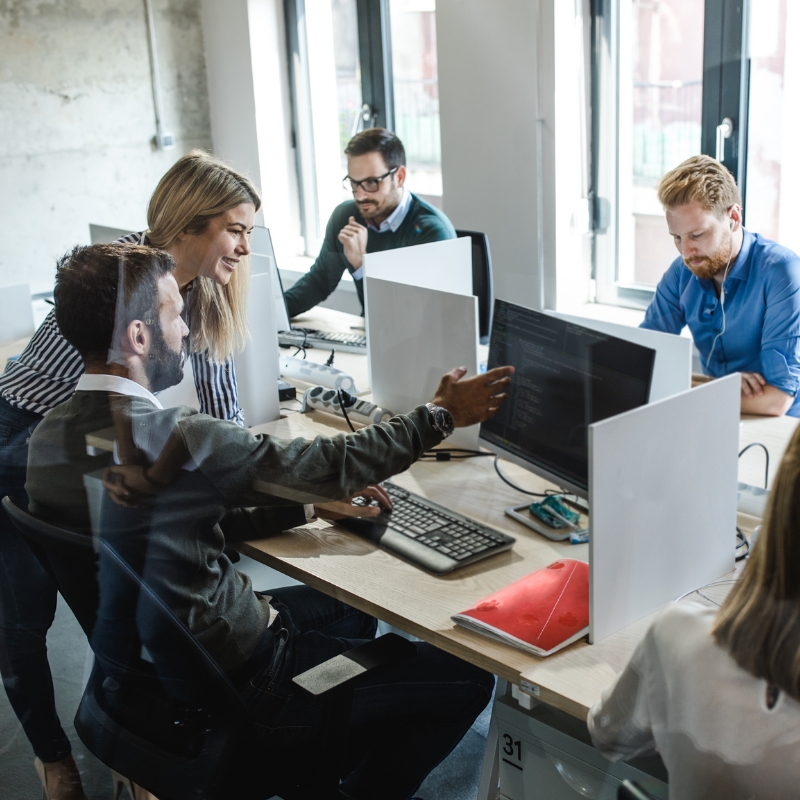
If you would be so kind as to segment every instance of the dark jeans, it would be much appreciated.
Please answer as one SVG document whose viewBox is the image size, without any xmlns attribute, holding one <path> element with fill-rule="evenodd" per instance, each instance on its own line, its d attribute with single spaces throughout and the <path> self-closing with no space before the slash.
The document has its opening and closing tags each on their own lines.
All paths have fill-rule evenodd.
<svg viewBox="0 0 800 800">
<path fill-rule="evenodd" d="M 0 509 L 0 672 L 7 695 L 37 756 L 44 762 L 57 761 L 67 756 L 71 750 L 69 741 L 61 726 L 56 712 L 52 679 L 47 658 L 46 635 L 55 615 L 57 591 L 54 583 L 4 512 Z M 28 498 L 24 490 L 29 438 L 42 416 L 15 409 L 0 397 L 0 497 L 8 495 L 23 508 L 27 508 Z"/>
<path fill-rule="evenodd" d="M 416 657 L 379 673 L 355 691 L 348 739 L 348 761 L 341 788 L 355 800 L 407 800 L 431 770 L 453 750 L 491 698 L 494 681 L 493 676 L 426 643 L 419 643 Z M 376 623 L 372 618 L 307 586 L 281 588 L 270 593 L 288 636 L 276 632 L 273 658 L 268 667 L 251 681 L 243 693 L 266 749 L 303 748 L 321 729 L 322 708 L 294 690 L 292 677 L 374 636 Z"/>
</svg>

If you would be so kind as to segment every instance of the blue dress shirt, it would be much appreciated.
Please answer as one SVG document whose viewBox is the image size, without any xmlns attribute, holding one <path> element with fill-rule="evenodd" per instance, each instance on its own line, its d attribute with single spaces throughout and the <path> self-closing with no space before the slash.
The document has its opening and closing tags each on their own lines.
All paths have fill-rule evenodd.
<svg viewBox="0 0 800 800">
<path fill-rule="evenodd" d="M 723 327 L 723 314 L 711 280 L 696 277 L 679 257 L 670 266 L 660 281 L 641 327 L 676 334 L 688 325 L 700 355 L 704 373 L 715 378 L 737 372 L 757 372 L 763 375 L 767 383 L 794 397 L 795 401 L 787 413 L 800 418 L 800 258 L 791 250 L 744 229 L 742 247 L 725 280 L 725 332 L 712 344 Z"/>
</svg>

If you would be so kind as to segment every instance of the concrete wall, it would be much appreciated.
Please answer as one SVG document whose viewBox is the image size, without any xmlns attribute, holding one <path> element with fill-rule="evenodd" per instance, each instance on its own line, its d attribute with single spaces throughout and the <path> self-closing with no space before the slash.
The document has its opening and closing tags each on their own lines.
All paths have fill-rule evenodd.
<svg viewBox="0 0 800 800">
<path fill-rule="evenodd" d="M 0 4 L 0 280 L 0 287 L 29 281 L 34 292 L 52 287 L 55 257 L 76 243 L 88 243 L 89 222 L 121 228 L 143 229 L 147 202 L 159 178 L 178 157 L 193 147 L 211 148 L 205 65 L 199 0 L 152 0 L 164 98 L 164 129 L 175 134 L 178 146 L 165 152 L 153 148 L 155 128 L 144 0 L 28 0 Z"/>
</svg>

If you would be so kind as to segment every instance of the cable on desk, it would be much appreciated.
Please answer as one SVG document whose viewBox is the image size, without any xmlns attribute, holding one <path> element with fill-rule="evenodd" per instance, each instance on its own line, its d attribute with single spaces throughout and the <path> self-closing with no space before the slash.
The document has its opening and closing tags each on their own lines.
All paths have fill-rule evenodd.
<svg viewBox="0 0 800 800">
<path fill-rule="evenodd" d="M 764 450 L 765 456 L 765 470 L 764 489 L 768 488 L 770 456 L 767 448 L 763 443 L 755 442 L 746 446 L 739 452 L 738 457 L 739 458 L 750 449 L 754 447 L 760 447 Z"/>
<path fill-rule="evenodd" d="M 526 495 L 538 497 L 546 497 L 553 492 L 538 493 L 525 490 L 516 485 L 504 476 L 500 470 L 499 465 L 499 455 L 495 455 L 494 467 L 501 480 L 509 486 L 517 491 Z"/>
<path fill-rule="evenodd" d="M 335 348 L 331 348 L 331 353 L 329 357 L 325 362 L 326 366 L 330 367 L 333 365 L 335 354 Z"/>
<path fill-rule="evenodd" d="M 736 530 L 737 534 L 737 544 L 735 550 L 738 551 L 744 547 L 745 549 L 744 553 L 735 556 L 735 561 L 738 562 L 747 558 L 750 552 L 750 544 L 742 530 L 737 526 Z"/>
<path fill-rule="evenodd" d="M 691 594 L 696 592 L 700 594 L 700 590 L 715 586 L 726 584 L 733 584 L 737 583 L 739 579 L 728 579 L 711 582 L 686 592 L 677 598 L 674 602 L 678 602 Z M 716 604 L 715 601 L 711 600 L 711 602 Z"/>
<path fill-rule="evenodd" d="M 441 461 L 462 460 L 468 458 L 493 456 L 494 454 L 489 452 L 462 448 L 437 448 L 425 452 L 420 456 L 419 460 L 434 461 Z"/>
<path fill-rule="evenodd" d="M 342 389 L 338 389 L 337 394 L 340 405 L 340 408 L 349 427 L 352 432 L 356 432 L 345 407 L 345 401 L 353 397 L 346 393 Z"/>
<path fill-rule="evenodd" d="M 302 331 L 303 335 L 303 340 L 296 350 L 292 357 L 296 357 L 298 353 L 302 351 L 303 355 L 303 360 L 307 358 L 306 348 L 308 345 L 308 333 L 306 329 L 301 328 L 294 330 Z"/>
</svg>

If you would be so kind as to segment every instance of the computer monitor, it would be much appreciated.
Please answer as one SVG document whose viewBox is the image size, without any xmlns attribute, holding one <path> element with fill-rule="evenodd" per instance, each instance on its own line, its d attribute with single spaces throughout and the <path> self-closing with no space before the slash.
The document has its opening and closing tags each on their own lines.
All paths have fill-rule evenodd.
<svg viewBox="0 0 800 800">
<path fill-rule="evenodd" d="M 693 341 L 687 337 L 601 320 L 591 319 L 549 310 L 547 314 L 569 322 L 578 324 L 599 332 L 627 340 L 653 349 L 656 353 L 649 403 L 653 403 L 687 390 L 691 388 L 692 358 Z"/>
<path fill-rule="evenodd" d="M 572 493 L 588 499 L 588 431 L 591 424 L 648 403 L 656 351 L 649 348 L 501 300 L 495 300 L 488 364 L 489 369 L 503 365 L 513 365 L 516 370 L 506 401 L 494 417 L 480 426 L 480 444 Z"/>
</svg>

